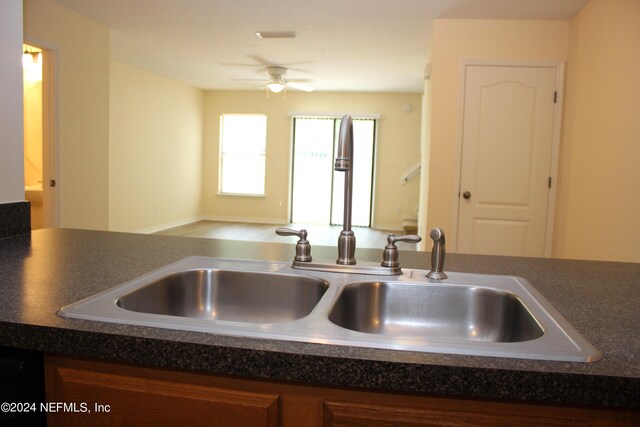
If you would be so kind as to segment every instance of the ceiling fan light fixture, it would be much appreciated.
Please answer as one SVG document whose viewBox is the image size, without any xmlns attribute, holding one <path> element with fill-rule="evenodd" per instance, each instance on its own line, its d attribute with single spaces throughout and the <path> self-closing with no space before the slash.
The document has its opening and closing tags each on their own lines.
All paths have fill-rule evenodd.
<svg viewBox="0 0 640 427">
<path fill-rule="evenodd" d="M 267 86 L 270 91 L 274 93 L 279 93 L 283 91 L 285 87 L 286 86 L 282 83 L 278 82 L 272 82 L 267 85 Z"/>
</svg>

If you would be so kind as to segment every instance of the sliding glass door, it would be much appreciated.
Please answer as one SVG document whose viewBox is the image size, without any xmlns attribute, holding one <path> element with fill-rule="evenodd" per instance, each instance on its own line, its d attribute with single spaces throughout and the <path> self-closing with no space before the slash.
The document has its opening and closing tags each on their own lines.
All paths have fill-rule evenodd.
<svg viewBox="0 0 640 427">
<path fill-rule="evenodd" d="M 331 216 L 333 151 L 334 151 L 333 143 L 335 131 L 335 121 L 331 119 L 320 119 L 294 118 L 294 123 L 292 179 L 292 204 L 291 221 L 295 223 L 328 224 Z"/>
<path fill-rule="evenodd" d="M 314 224 L 331 224 L 338 225 L 343 223 L 344 172 L 338 172 L 333 169 L 337 147 L 340 119 L 330 118 L 320 118 L 294 117 L 292 188 L 292 206 L 291 219 L 293 223 Z M 370 226 L 371 220 L 374 159 L 375 147 L 375 119 L 354 119 L 353 199 L 352 222 L 354 226 Z"/>
</svg>

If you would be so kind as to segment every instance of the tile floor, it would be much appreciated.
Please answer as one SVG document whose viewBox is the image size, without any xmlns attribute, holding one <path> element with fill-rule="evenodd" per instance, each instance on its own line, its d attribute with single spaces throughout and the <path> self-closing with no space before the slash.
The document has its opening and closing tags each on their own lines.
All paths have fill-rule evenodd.
<svg viewBox="0 0 640 427">
<path fill-rule="evenodd" d="M 306 229 L 308 233 L 308 239 L 312 245 L 336 246 L 338 236 L 343 227 L 337 226 L 310 224 L 286 224 L 278 225 L 203 220 L 154 233 L 160 235 L 166 235 L 211 238 L 227 240 L 237 240 L 266 242 L 295 243 L 295 237 L 283 237 L 275 234 L 275 229 L 279 227 L 287 227 L 297 229 Z M 357 247 L 366 248 L 383 249 L 387 242 L 387 234 L 399 234 L 401 233 L 362 227 L 353 227 L 357 242 Z M 399 243 L 398 247 L 405 250 L 417 250 L 417 244 Z"/>
</svg>

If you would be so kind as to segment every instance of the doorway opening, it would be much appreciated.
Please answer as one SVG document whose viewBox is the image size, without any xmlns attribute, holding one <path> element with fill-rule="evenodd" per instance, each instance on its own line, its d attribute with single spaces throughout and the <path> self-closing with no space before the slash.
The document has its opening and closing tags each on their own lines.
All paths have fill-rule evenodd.
<svg viewBox="0 0 640 427">
<path fill-rule="evenodd" d="M 52 129 L 50 105 L 50 77 L 47 52 L 36 46 L 28 44 L 23 44 L 23 95 L 24 137 L 24 168 L 25 200 L 30 201 L 31 211 L 31 230 L 57 226 L 54 192 L 55 182 L 53 168 L 53 153 L 51 141 L 51 133 Z"/>
<path fill-rule="evenodd" d="M 334 171 L 334 164 L 341 118 L 325 117 L 293 117 L 293 144 L 291 210 L 291 222 L 303 224 L 343 225 L 343 207 L 344 173 Z M 373 184 L 375 157 L 376 119 L 353 118 L 354 147 L 353 158 L 353 193 L 352 226 L 370 227 L 372 219 Z"/>
</svg>

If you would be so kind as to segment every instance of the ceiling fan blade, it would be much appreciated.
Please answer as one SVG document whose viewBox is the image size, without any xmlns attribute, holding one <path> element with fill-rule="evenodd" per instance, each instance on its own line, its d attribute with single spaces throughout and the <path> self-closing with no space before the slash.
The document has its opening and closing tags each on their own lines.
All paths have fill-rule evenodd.
<svg viewBox="0 0 640 427">
<path fill-rule="evenodd" d="M 258 64 L 254 64 L 238 63 L 218 63 L 219 65 L 228 66 L 250 67 L 259 67 L 262 65 Z"/>
<path fill-rule="evenodd" d="M 292 65 L 296 66 L 297 65 L 313 64 L 316 61 L 304 61 L 288 62 L 284 63 L 280 62 L 274 62 L 270 61 L 263 57 L 259 55 L 249 55 L 247 56 L 257 62 L 256 66 L 262 65 L 265 72 L 268 68 L 275 67 L 282 67 L 286 68 L 291 71 L 304 72 L 308 72 L 308 70 L 301 69 L 295 68 L 291 68 Z"/>
<path fill-rule="evenodd" d="M 229 79 L 232 81 L 254 81 L 265 82 L 269 82 L 272 80 L 268 79 L 254 79 L 238 78 Z"/>
<path fill-rule="evenodd" d="M 314 88 L 308 85 L 303 84 L 294 82 L 287 82 L 287 86 L 291 87 L 291 88 L 307 92 L 311 92 L 314 91 Z"/>
<path fill-rule="evenodd" d="M 287 77 L 286 81 L 289 83 L 310 83 L 314 81 L 314 79 L 298 79 L 296 78 L 292 79 L 288 79 Z"/>
</svg>

